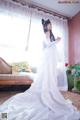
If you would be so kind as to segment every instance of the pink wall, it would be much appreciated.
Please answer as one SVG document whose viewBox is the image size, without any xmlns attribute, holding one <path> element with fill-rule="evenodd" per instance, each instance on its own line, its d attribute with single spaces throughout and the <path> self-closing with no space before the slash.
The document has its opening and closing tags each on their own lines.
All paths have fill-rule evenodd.
<svg viewBox="0 0 80 120">
<path fill-rule="evenodd" d="M 69 63 L 72 64 L 76 63 L 80 63 L 80 12 L 73 17 L 73 18 L 68 21 L 69 29 Z"/>
</svg>

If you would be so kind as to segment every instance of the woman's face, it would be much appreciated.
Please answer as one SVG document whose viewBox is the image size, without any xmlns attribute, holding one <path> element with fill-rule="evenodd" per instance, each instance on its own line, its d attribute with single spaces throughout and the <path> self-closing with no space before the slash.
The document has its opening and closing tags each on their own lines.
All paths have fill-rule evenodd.
<svg viewBox="0 0 80 120">
<path fill-rule="evenodd" d="M 52 30 L 52 24 L 50 22 L 47 26 L 47 28 L 48 30 Z"/>
</svg>

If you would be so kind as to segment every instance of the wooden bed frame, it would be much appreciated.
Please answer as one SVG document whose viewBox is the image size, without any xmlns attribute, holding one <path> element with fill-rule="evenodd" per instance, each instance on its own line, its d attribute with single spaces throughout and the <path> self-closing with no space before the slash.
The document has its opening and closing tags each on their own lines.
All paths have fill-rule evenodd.
<svg viewBox="0 0 80 120">
<path fill-rule="evenodd" d="M 0 76 L 0 85 L 31 85 L 32 81 L 33 83 L 32 79 L 30 79 L 27 75 L 25 76 L 16 76 L 15 74 L 13 78 L 13 75 L 8 76 L 5 74 L 4 76 Z"/>
<path fill-rule="evenodd" d="M 29 76 L 25 75 L 20 75 L 12 74 L 12 66 L 9 65 L 4 59 L 0 58 L 0 86 L 3 85 L 31 85 L 32 81 L 33 82 L 31 78 Z"/>
</svg>

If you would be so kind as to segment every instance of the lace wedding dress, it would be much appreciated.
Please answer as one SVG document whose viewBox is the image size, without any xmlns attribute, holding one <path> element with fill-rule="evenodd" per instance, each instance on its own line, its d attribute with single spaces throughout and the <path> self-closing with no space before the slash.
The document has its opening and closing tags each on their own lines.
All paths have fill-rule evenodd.
<svg viewBox="0 0 80 120">
<path fill-rule="evenodd" d="M 80 116 L 80 112 L 71 104 L 66 101 L 63 97 L 59 91 L 57 84 L 57 80 L 56 73 L 57 75 L 56 67 L 57 61 L 56 46 L 56 42 L 55 41 L 53 42 L 45 41 L 46 48 L 45 46 L 44 51 L 42 56 L 42 60 L 40 66 L 38 70 L 38 73 L 33 83 L 29 89 L 22 93 L 20 93 L 12 97 L 5 102 L 0 106 L 0 113 L 7 113 L 8 115 L 8 120 L 79 120 Z"/>
</svg>

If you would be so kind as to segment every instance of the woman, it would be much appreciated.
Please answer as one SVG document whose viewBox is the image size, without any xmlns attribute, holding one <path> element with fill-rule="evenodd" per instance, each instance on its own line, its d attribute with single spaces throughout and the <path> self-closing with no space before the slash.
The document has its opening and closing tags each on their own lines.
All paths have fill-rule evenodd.
<svg viewBox="0 0 80 120">
<path fill-rule="evenodd" d="M 40 67 L 39 67 L 37 76 L 36 77 L 33 84 L 32 83 L 31 88 L 23 93 L 18 94 L 14 96 L 9 99 L 4 103 L 0 106 L 0 110 L 1 114 L 3 112 L 8 114 L 8 120 L 79 120 L 79 117 L 80 119 L 79 113 L 74 106 L 73 106 L 69 103 L 67 103 L 65 99 L 63 97 L 59 91 L 57 84 L 57 74 L 56 67 L 57 61 L 56 48 L 56 44 L 60 39 L 59 37 L 56 41 L 52 32 L 52 28 L 50 20 L 46 20 L 46 21 L 42 19 L 42 22 L 43 28 L 46 38 L 44 41 L 44 50 Z"/>
</svg>

